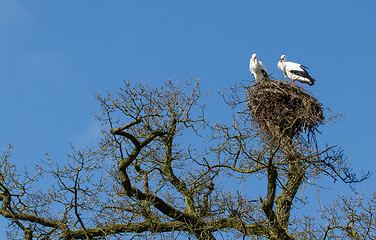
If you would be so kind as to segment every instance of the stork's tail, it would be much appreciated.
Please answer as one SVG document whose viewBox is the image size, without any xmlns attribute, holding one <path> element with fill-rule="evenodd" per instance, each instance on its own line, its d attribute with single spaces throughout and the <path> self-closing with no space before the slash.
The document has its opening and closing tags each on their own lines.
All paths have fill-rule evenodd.
<svg viewBox="0 0 376 240">
<path fill-rule="evenodd" d="M 310 82 L 308 83 L 310 86 L 314 85 L 314 84 L 316 80 L 313 78 L 309 76 L 309 78 Z"/>
</svg>

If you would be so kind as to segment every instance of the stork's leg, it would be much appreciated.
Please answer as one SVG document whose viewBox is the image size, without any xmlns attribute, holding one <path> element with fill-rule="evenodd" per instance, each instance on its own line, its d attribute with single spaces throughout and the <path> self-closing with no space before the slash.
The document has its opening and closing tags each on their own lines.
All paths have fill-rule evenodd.
<svg viewBox="0 0 376 240">
<path fill-rule="evenodd" d="M 293 79 L 292 81 L 292 85 L 295 86 L 295 83 Z"/>
</svg>

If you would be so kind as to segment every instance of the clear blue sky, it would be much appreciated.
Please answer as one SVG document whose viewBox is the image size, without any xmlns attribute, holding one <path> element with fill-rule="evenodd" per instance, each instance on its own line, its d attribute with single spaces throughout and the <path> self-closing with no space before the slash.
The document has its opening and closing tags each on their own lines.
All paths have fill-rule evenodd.
<svg viewBox="0 0 376 240">
<path fill-rule="evenodd" d="M 123 80 L 150 81 L 157 86 L 168 79 L 174 80 L 200 77 L 204 91 L 223 89 L 237 82 L 253 78 L 248 70 L 249 58 L 255 52 L 275 78 L 282 78 L 277 62 L 282 54 L 287 54 L 287 59 L 309 66 L 309 72 L 317 80 L 315 85 L 309 88 L 310 92 L 334 112 L 345 114 L 340 123 L 334 126 L 322 128 L 321 143 L 339 144 L 350 158 L 355 169 L 376 171 L 374 151 L 376 127 L 375 93 L 376 29 L 376 1 L 251 1 L 247 0 L 229 1 L 61 1 L 4 1 L 0 0 L 0 89 L 1 131 L 0 146 L 5 149 L 9 141 L 15 145 L 12 158 L 21 170 L 24 166 L 31 167 L 49 152 L 54 160 L 62 162 L 66 159 L 65 152 L 69 151 L 69 141 L 80 146 L 93 144 L 98 138 L 99 126 L 94 119 L 93 113 L 99 107 L 93 97 L 94 93 L 112 90 L 121 85 Z M 219 120 L 222 106 L 208 97 L 207 106 L 209 113 L 217 112 Z M 373 191 L 375 176 L 358 187 Z M 5 221 L 0 217 L 0 238 L 4 233 Z"/>
</svg>

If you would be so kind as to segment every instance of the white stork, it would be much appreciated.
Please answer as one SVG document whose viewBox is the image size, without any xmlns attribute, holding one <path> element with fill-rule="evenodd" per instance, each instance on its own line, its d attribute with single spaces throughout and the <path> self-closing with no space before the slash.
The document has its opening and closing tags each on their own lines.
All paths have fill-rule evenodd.
<svg viewBox="0 0 376 240">
<path fill-rule="evenodd" d="M 292 84 L 295 85 L 295 80 L 303 83 L 307 83 L 311 86 L 315 83 L 315 79 L 310 76 L 306 70 L 308 67 L 302 65 L 297 63 L 291 62 L 286 62 L 286 56 L 282 55 L 280 60 L 278 63 L 278 68 L 283 72 L 284 76 L 292 80 Z"/>
<path fill-rule="evenodd" d="M 255 78 L 257 82 L 259 82 L 265 79 L 268 79 L 268 73 L 266 68 L 263 64 L 262 62 L 257 60 L 257 55 L 255 54 L 253 54 L 251 60 L 250 58 L 250 62 L 249 69 Z"/>
</svg>

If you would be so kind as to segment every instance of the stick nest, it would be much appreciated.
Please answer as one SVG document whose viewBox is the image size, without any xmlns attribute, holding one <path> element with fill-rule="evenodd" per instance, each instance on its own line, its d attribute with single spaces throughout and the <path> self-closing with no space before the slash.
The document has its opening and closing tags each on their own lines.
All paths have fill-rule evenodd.
<svg viewBox="0 0 376 240">
<path fill-rule="evenodd" d="M 248 107 L 255 123 L 257 124 L 261 131 L 273 137 L 287 136 L 292 139 L 296 135 L 305 131 L 312 133 L 317 130 L 317 128 L 324 120 L 322 104 L 318 102 L 318 100 L 313 97 L 304 89 L 302 87 L 296 86 L 278 80 L 274 81 L 266 81 L 260 82 L 248 87 Z"/>
</svg>

